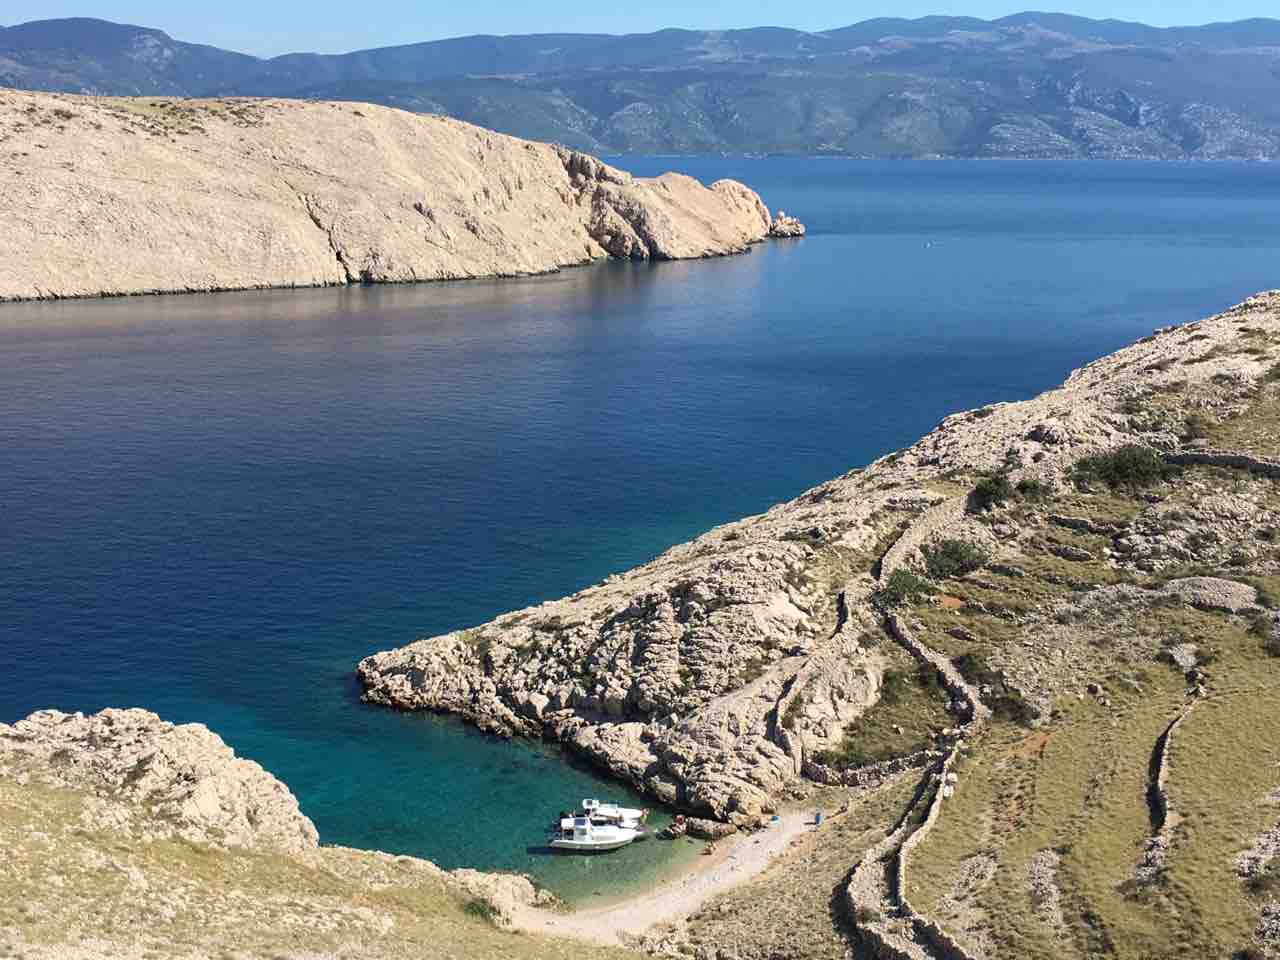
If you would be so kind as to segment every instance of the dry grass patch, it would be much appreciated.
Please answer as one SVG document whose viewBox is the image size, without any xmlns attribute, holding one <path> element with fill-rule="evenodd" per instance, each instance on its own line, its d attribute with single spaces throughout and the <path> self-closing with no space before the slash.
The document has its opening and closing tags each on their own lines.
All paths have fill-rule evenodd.
<svg viewBox="0 0 1280 960">
<path fill-rule="evenodd" d="M 1210 432 L 1209 438 L 1215 446 L 1226 449 L 1237 450 L 1265 458 L 1280 457 L 1280 389 L 1273 383 L 1264 387 L 1262 395 L 1241 414 L 1217 423 Z"/>
<path fill-rule="evenodd" d="M 789 960 L 844 960 L 850 949 L 835 905 L 843 894 L 850 870 L 870 846 L 883 837 L 886 826 L 896 821 L 911 800 L 917 778 L 910 771 L 876 792 L 822 791 L 818 805 L 828 812 L 822 828 L 809 834 L 758 878 L 708 903 L 688 922 L 687 935 L 695 948 L 705 945 L 745 960 L 785 957 Z M 852 802 L 848 813 L 831 819 L 831 812 L 843 799 Z"/>
<path fill-rule="evenodd" d="M 411 955 L 429 958 L 624 958 L 635 954 L 500 931 L 423 865 L 356 851 L 326 849 L 296 856 L 264 852 L 230 851 L 179 841 L 145 841 L 122 833 L 85 830 L 80 823 L 86 800 L 78 793 L 0 778 L 0 884 L 0 929 L 13 930 L 26 944 L 58 946 L 90 937 L 115 947 L 122 956 L 138 952 L 156 958 L 197 955 L 221 956 L 226 943 L 248 956 L 347 956 L 389 960 Z"/>
<path fill-rule="evenodd" d="M 1219 956 L 1250 943 L 1261 905 L 1236 875 L 1234 859 L 1257 835 L 1276 825 L 1276 808 L 1262 801 L 1280 782 L 1280 661 L 1255 661 L 1247 674 L 1232 675 L 1242 686 L 1202 703 L 1178 729 L 1171 752 L 1169 791 L 1181 819 L 1176 828 L 1176 841 L 1168 862 L 1168 899 L 1181 913 L 1210 929 Z"/>
<path fill-rule="evenodd" d="M 1048 727 L 1032 733 L 1007 725 L 997 725 L 974 743 L 972 757 L 958 768 L 960 781 L 935 830 L 912 857 L 908 878 L 910 895 L 925 910 L 934 910 L 952 888 L 962 861 L 985 852 L 997 858 L 996 874 L 975 896 L 976 904 L 987 917 L 985 933 L 1000 956 L 1049 959 L 1067 956 L 1202 956 L 1177 946 L 1186 936 L 1181 924 L 1163 912 L 1124 894 L 1151 825 L 1145 797 L 1151 747 L 1183 701 L 1181 678 L 1165 675 L 1154 678 L 1142 693 L 1116 697 L 1110 709 L 1089 700 L 1064 702 Z M 1026 875 L 1031 861 L 1044 850 L 1055 850 L 1062 856 L 1057 879 L 1069 941 L 1061 941 L 1032 896 Z"/>
</svg>

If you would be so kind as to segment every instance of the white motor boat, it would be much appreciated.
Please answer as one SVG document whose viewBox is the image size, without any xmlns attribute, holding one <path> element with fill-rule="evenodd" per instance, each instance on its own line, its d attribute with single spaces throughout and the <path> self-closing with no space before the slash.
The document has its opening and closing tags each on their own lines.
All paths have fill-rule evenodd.
<svg viewBox="0 0 1280 960">
<path fill-rule="evenodd" d="M 594 822 L 627 826 L 643 831 L 643 824 L 647 818 L 649 810 L 623 807 L 614 801 L 602 801 L 595 799 L 582 799 L 581 806 L 583 813 Z"/>
<path fill-rule="evenodd" d="M 552 833 L 548 840 L 549 845 L 555 849 L 583 852 L 600 852 L 614 850 L 631 843 L 641 834 L 635 827 L 612 824 L 596 824 L 587 815 L 560 819 L 559 831 Z"/>
</svg>

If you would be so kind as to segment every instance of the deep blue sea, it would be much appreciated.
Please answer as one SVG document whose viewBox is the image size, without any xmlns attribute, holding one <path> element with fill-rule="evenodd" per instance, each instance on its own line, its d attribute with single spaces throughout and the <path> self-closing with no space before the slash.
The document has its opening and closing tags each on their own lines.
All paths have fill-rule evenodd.
<svg viewBox="0 0 1280 960">
<path fill-rule="evenodd" d="M 0 722 L 42 707 L 90 711 L 110 705 L 147 707 L 174 721 L 202 721 L 290 784 L 325 841 L 423 855 L 447 866 L 525 869 L 570 896 L 648 877 L 681 855 L 655 841 L 597 859 L 549 856 L 538 849 L 546 820 L 584 794 L 623 794 L 545 745 L 498 743 L 446 718 L 394 713 L 361 705 L 351 671 L 361 656 L 575 590 L 723 521 L 754 512 L 915 439 L 950 411 L 1031 395 L 1058 383 L 1070 369 L 1162 326 L 1214 312 L 1280 281 L 1280 166 L 1122 163 L 936 162 L 634 157 L 614 160 L 642 174 L 676 167 L 704 179 L 736 176 L 809 224 L 807 239 L 762 245 L 746 256 L 694 263 L 606 264 L 525 280 L 0 306 Z"/>
</svg>

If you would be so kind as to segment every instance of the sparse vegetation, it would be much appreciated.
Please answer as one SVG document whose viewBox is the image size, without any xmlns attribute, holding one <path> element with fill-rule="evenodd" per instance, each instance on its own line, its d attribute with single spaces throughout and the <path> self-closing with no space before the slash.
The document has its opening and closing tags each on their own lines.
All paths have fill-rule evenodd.
<svg viewBox="0 0 1280 960">
<path fill-rule="evenodd" d="M 930 577 L 939 580 L 961 576 L 978 570 L 989 561 L 989 555 L 981 548 L 969 542 L 955 539 L 946 539 L 932 545 L 927 545 L 921 549 L 926 561 L 926 568 Z"/>
<path fill-rule="evenodd" d="M 875 593 L 874 600 L 881 607 L 892 608 L 918 599 L 936 592 L 936 588 L 926 580 L 904 568 L 895 569 L 887 580 Z"/>
<path fill-rule="evenodd" d="M 1202 414 L 1194 413 L 1185 417 L 1181 438 L 1185 441 L 1204 439 L 1212 435 L 1213 422 Z"/>
<path fill-rule="evenodd" d="M 1007 474 L 1001 473 L 996 473 L 982 477 L 975 486 L 971 494 L 974 505 L 979 509 L 983 510 L 1005 502 L 1013 498 L 1015 490 Z"/>
<path fill-rule="evenodd" d="M 1158 452 L 1146 446 L 1130 444 L 1108 452 L 1084 458 L 1077 462 L 1073 471 L 1077 484 L 1087 488 L 1096 483 L 1102 483 L 1111 489 L 1136 493 L 1168 479 L 1177 473 L 1177 469 L 1166 464 Z"/>
<path fill-rule="evenodd" d="M 992 668 L 981 653 L 967 653 L 953 659 L 953 663 L 967 682 L 979 688 L 983 700 L 992 710 L 995 715 L 1021 725 L 1029 725 L 1036 717 L 1036 711 L 1019 690 L 1008 684 L 1001 672 Z"/>
<path fill-rule="evenodd" d="M 879 701 L 865 713 L 846 727 L 841 743 L 834 748 L 819 752 L 815 760 L 839 769 L 858 767 L 913 753 L 932 745 L 934 731 L 948 723 L 946 706 L 950 699 L 943 679 L 934 667 L 915 663 L 900 651 L 895 656 L 894 665 L 884 673 Z"/>
</svg>

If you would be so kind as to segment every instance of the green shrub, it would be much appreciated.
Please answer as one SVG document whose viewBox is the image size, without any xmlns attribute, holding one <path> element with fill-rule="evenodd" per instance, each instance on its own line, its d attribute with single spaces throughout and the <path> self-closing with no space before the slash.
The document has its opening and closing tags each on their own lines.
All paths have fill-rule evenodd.
<svg viewBox="0 0 1280 960">
<path fill-rule="evenodd" d="M 463 911 L 465 915 L 492 924 L 496 925 L 497 916 L 495 908 L 488 902 L 480 899 L 471 899 L 464 904 Z"/>
<path fill-rule="evenodd" d="M 1280 382 L 1280 362 L 1275 364 L 1263 375 L 1262 380 L 1267 383 Z"/>
<path fill-rule="evenodd" d="M 884 585 L 875 593 L 874 600 L 882 607 L 888 608 L 897 606 L 936 592 L 934 587 L 922 578 L 904 568 L 899 568 L 892 573 Z"/>
<path fill-rule="evenodd" d="M 1106 453 L 1084 458 L 1076 463 L 1073 473 L 1077 483 L 1087 486 L 1094 482 L 1101 482 L 1112 489 L 1134 492 L 1147 488 L 1165 480 L 1176 474 L 1177 470 L 1166 463 L 1156 450 L 1137 444 L 1130 444 Z"/>
<path fill-rule="evenodd" d="M 931 577 L 939 580 L 963 575 L 978 570 L 990 560 L 989 555 L 977 545 L 954 539 L 945 539 L 934 545 L 922 548 L 926 561 L 926 568 Z"/>
<path fill-rule="evenodd" d="M 971 496 L 975 505 L 980 509 L 985 509 L 1013 498 L 1015 491 L 1007 475 L 1002 473 L 996 473 L 981 478 L 975 486 Z"/>
<path fill-rule="evenodd" d="M 1034 478 L 1023 478 L 1016 486 L 1016 492 L 1024 500 L 1038 502 L 1048 499 L 1052 493 L 1052 487 L 1040 479 Z"/>
</svg>

